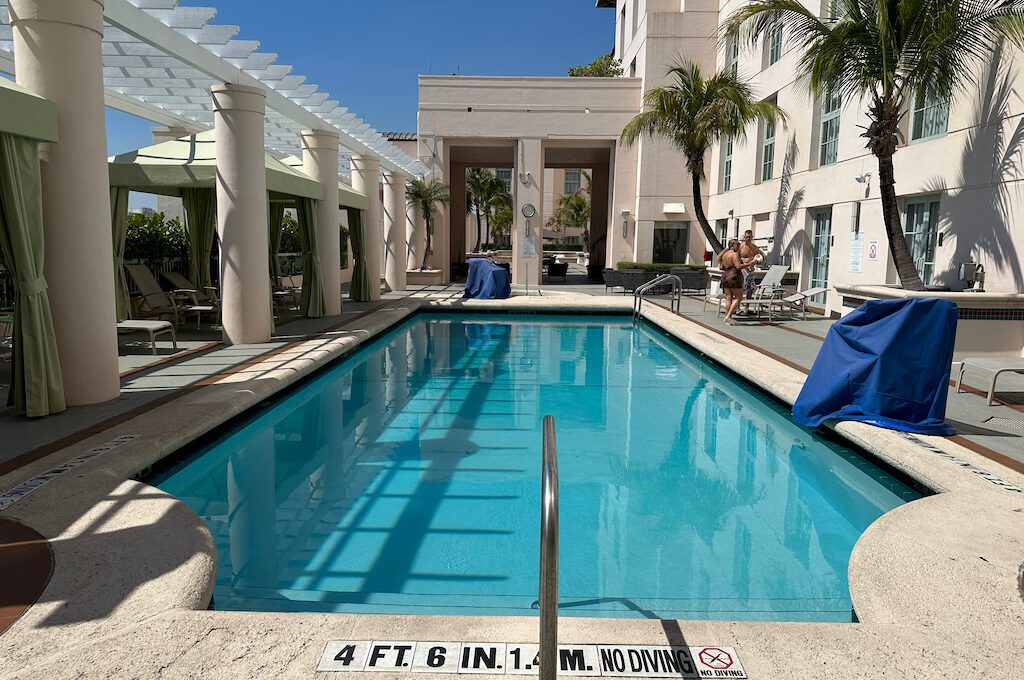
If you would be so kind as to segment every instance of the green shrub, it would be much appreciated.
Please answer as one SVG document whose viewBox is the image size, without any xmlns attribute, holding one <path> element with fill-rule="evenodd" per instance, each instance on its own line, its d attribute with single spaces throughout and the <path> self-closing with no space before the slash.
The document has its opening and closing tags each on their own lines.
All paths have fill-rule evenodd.
<svg viewBox="0 0 1024 680">
<path fill-rule="evenodd" d="M 281 239 L 279 253 L 303 253 L 298 231 L 299 224 L 296 218 L 289 212 L 285 212 L 282 225 Z"/>
<path fill-rule="evenodd" d="M 583 248 L 582 244 L 552 244 L 546 243 L 542 245 L 544 251 L 582 252 Z"/>
<path fill-rule="evenodd" d="M 188 257 L 188 242 L 184 227 L 177 217 L 165 222 L 164 212 L 157 212 L 147 216 L 141 213 L 130 213 L 127 218 L 125 248 L 124 256 L 126 260 L 144 260 L 151 269 L 156 269 L 159 262 L 167 258 Z"/>
<path fill-rule="evenodd" d="M 685 264 L 653 263 L 619 262 L 616 265 L 616 269 L 620 271 L 630 269 L 634 269 L 641 270 L 645 272 L 668 273 L 673 268 L 683 268 L 698 271 L 706 269 L 706 265 Z"/>
</svg>

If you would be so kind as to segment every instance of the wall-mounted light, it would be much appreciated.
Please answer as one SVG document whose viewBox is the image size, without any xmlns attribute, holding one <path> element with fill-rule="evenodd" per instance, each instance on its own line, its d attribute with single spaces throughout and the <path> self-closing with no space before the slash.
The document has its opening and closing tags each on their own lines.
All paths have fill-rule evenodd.
<svg viewBox="0 0 1024 680">
<path fill-rule="evenodd" d="M 629 219 L 628 219 L 631 214 L 631 210 L 622 210 L 621 215 L 623 219 L 622 234 L 622 238 L 628 238 L 628 225 Z"/>
</svg>

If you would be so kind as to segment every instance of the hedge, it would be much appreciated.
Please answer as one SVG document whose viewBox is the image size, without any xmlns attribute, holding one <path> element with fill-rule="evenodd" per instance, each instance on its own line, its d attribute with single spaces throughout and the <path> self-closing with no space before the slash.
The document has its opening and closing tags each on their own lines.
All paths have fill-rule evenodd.
<svg viewBox="0 0 1024 680">
<path fill-rule="evenodd" d="M 616 269 L 620 271 L 631 269 L 641 270 L 645 272 L 664 273 L 669 273 L 672 268 L 682 268 L 697 271 L 701 271 L 707 269 L 706 265 L 682 264 L 659 263 L 617 262 Z"/>
</svg>

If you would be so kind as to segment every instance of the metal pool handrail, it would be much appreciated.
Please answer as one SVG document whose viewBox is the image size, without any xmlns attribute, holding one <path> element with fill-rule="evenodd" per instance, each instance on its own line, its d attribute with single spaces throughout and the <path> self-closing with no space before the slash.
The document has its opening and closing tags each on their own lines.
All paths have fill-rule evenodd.
<svg viewBox="0 0 1024 680">
<path fill-rule="evenodd" d="M 548 414 L 543 420 L 543 438 L 541 516 L 540 573 L 539 595 L 540 611 L 540 680 L 554 680 L 557 674 L 558 576 L 558 538 L 559 530 L 557 449 L 554 418 Z"/>
<path fill-rule="evenodd" d="M 672 296 L 670 302 L 670 310 L 678 313 L 681 308 L 681 300 L 683 288 L 681 279 L 678 275 L 670 274 L 664 274 L 636 288 L 634 292 L 634 306 L 633 317 L 634 323 L 640 320 L 643 296 L 652 289 L 669 281 L 672 283 Z"/>
</svg>

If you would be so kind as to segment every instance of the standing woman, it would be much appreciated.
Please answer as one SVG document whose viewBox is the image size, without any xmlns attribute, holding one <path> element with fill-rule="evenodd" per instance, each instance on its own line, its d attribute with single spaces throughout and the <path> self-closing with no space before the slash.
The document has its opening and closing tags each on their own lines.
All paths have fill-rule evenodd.
<svg viewBox="0 0 1024 680">
<path fill-rule="evenodd" d="M 736 238 L 729 241 L 728 246 L 719 256 L 719 262 L 722 273 L 722 286 L 725 292 L 726 300 L 726 312 L 724 320 L 726 325 L 735 325 L 733 315 L 740 304 L 743 294 L 743 285 L 744 279 L 743 268 L 749 265 L 753 260 L 744 262 L 739 255 L 740 243 Z"/>
</svg>

